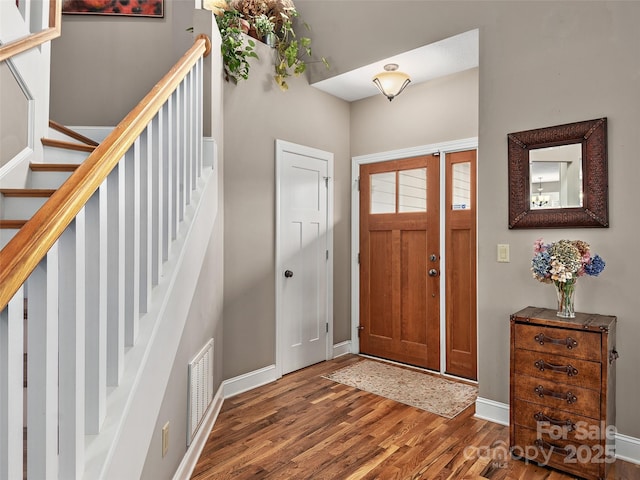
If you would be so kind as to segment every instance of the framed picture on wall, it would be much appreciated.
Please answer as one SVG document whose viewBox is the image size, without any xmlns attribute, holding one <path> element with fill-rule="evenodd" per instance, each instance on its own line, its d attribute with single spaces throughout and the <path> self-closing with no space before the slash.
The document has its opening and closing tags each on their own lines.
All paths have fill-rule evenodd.
<svg viewBox="0 0 640 480">
<path fill-rule="evenodd" d="M 164 16 L 164 0 L 63 0 L 62 13 L 67 14 L 83 14 L 133 16 L 148 17 L 158 17 L 160 18 Z"/>
</svg>

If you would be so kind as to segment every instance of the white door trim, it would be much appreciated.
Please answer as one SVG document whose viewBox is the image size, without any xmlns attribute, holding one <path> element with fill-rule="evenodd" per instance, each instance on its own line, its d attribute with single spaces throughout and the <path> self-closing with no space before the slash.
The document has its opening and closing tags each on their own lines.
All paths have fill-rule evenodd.
<svg viewBox="0 0 640 480">
<path fill-rule="evenodd" d="M 441 170 L 443 173 L 442 164 L 446 153 L 474 149 L 478 149 L 478 137 L 472 137 L 464 139 L 389 151 L 352 157 L 351 210 L 351 250 L 352 254 L 351 269 L 351 353 L 360 353 L 358 332 L 359 318 L 359 267 L 358 258 L 360 239 L 360 228 L 359 213 L 360 209 L 359 180 L 360 165 L 375 163 L 436 153 L 440 153 Z M 441 287 L 439 291 L 443 292 L 445 267 L 444 265 L 445 253 L 444 228 L 443 224 L 444 218 L 441 214 L 440 235 L 441 254 L 440 277 Z M 444 345 L 445 325 L 446 318 L 445 301 L 444 295 L 440 297 L 441 346 Z M 445 349 L 441 348 L 441 359 L 440 363 L 441 373 L 444 372 L 445 362 Z M 443 175 L 441 175 L 441 209 L 444 205 L 444 184 Z"/>
<path fill-rule="evenodd" d="M 276 362 L 275 367 L 277 379 L 282 377 L 283 368 L 282 361 L 282 307 L 281 302 L 282 296 L 280 276 L 284 266 L 280 257 L 279 245 L 281 240 L 280 235 L 281 166 L 283 154 L 288 152 L 323 160 L 327 162 L 328 181 L 327 186 L 327 248 L 329 255 L 327 266 L 327 291 L 326 306 L 328 330 L 325 359 L 331 359 L 333 355 L 333 261 L 334 253 L 333 248 L 334 202 L 333 196 L 334 186 L 334 157 L 332 153 L 310 147 L 276 139 L 275 146 L 275 210 L 276 216 L 275 263 L 276 299 L 275 303 L 276 313 Z"/>
</svg>

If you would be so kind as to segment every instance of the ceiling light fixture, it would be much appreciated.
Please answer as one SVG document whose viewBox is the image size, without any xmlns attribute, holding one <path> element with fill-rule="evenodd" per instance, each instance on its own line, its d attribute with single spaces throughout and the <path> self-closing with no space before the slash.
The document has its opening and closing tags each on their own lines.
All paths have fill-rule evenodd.
<svg viewBox="0 0 640 480">
<path fill-rule="evenodd" d="M 398 71 L 398 64 L 388 64 L 384 66 L 384 72 L 379 73 L 373 77 L 373 82 L 384 95 L 391 101 L 404 90 L 404 89 L 411 81 L 410 77 L 405 73 Z"/>
<path fill-rule="evenodd" d="M 536 195 L 532 195 L 532 206 L 541 208 L 542 207 L 546 207 L 549 203 L 550 197 L 546 195 L 542 195 L 543 188 L 542 185 L 542 177 L 539 177 L 539 186 L 537 189 L 538 193 L 536 197 Z"/>
</svg>

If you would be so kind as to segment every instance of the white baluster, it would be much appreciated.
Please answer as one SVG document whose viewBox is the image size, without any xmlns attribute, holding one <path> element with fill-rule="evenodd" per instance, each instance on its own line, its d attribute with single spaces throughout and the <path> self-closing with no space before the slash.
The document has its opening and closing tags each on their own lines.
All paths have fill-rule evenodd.
<svg viewBox="0 0 640 480">
<path fill-rule="evenodd" d="M 60 280 L 59 317 L 59 342 L 60 346 L 59 363 L 59 400 L 60 404 L 59 421 L 59 478 L 73 480 L 82 478 L 84 467 L 85 410 L 84 406 L 85 378 L 85 263 L 85 218 L 83 209 L 65 231 L 59 240 L 59 274 Z"/>
<path fill-rule="evenodd" d="M 87 203 L 85 207 L 86 240 L 85 247 L 86 259 L 85 354 L 86 358 L 85 367 L 85 433 L 90 435 L 99 433 L 106 414 L 106 356 L 107 333 L 107 279 L 107 184 L 105 181 Z"/>
<path fill-rule="evenodd" d="M 125 346 L 133 346 L 137 337 L 139 328 L 140 270 L 140 150 L 141 140 L 139 136 L 135 141 L 133 146 L 124 157 L 125 171 L 125 201 L 126 207 L 125 222 Z"/>
<path fill-rule="evenodd" d="M 184 129 L 185 127 L 185 103 L 184 91 L 185 93 L 184 83 L 180 83 L 177 88 L 176 93 L 176 110 L 177 120 L 174 133 L 177 143 L 177 153 L 176 160 L 178 196 L 177 201 L 178 223 L 184 219 L 186 182 L 185 175 L 185 167 L 186 155 Z"/>
<path fill-rule="evenodd" d="M 125 196 L 125 175 L 126 165 L 123 158 L 109 174 L 106 181 L 107 199 L 107 241 L 105 246 L 107 250 L 107 303 L 106 344 L 107 386 L 117 386 L 120 382 L 124 366 L 125 338 L 125 287 L 126 263 L 125 252 L 127 247 L 125 239 L 125 220 L 128 209 Z"/>
<path fill-rule="evenodd" d="M 178 107 L 178 96 L 176 90 L 169 99 L 169 112 L 167 129 L 170 141 L 169 146 L 169 162 L 170 178 L 169 207 L 171 211 L 170 217 L 171 221 L 170 226 L 170 246 L 172 240 L 175 240 L 177 236 L 177 228 L 179 216 L 179 195 L 178 146 L 179 140 L 176 134 L 179 122 Z"/>
<path fill-rule="evenodd" d="M 152 285 L 152 221 L 153 183 L 152 163 L 153 141 L 153 133 L 152 122 L 150 122 L 140 138 L 140 216 L 140 284 L 139 311 L 142 315 L 147 312 L 149 307 Z"/>
<path fill-rule="evenodd" d="M 24 317 L 24 291 L 22 286 L 16 293 L 5 309 L 0 312 L 0 480 L 22 479 L 23 475 L 23 382 Z"/>
<path fill-rule="evenodd" d="M 167 108 L 163 106 L 153 120 L 152 125 L 153 134 L 152 139 L 152 159 L 151 163 L 153 180 L 152 183 L 152 235 L 153 243 L 152 282 L 153 286 L 158 285 L 162 273 L 163 251 L 163 229 L 164 207 L 164 192 L 163 188 L 164 182 L 163 176 L 164 172 L 163 166 L 165 153 L 162 132 L 163 117 Z"/>
<path fill-rule="evenodd" d="M 58 244 L 54 245 L 32 273 L 28 280 L 28 313 L 27 346 L 28 358 L 27 369 L 28 373 L 27 402 L 27 470 L 29 478 L 38 479 L 47 479 L 56 477 L 58 473 L 58 310 Z"/>
<path fill-rule="evenodd" d="M 204 112 L 204 107 L 203 100 L 204 102 L 203 67 L 203 60 L 202 58 L 197 62 L 196 66 L 197 100 L 196 105 L 197 109 L 196 136 L 196 144 L 198 149 L 197 158 L 197 175 L 199 179 L 202 175 L 203 163 L 204 160 L 203 155 L 203 148 L 204 150 L 203 142 L 204 134 L 203 130 Z"/>
<path fill-rule="evenodd" d="M 182 82 L 185 84 L 185 125 L 184 129 L 185 157 L 185 205 L 191 205 L 191 193 L 195 186 L 193 173 L 194 173 L 193 165 L 194 151 L 193 139 L 192 135 L 193 129 L 193 112 L 195 99 L 193 95 L 193 72 L 192 69 Z"/>
</svg>

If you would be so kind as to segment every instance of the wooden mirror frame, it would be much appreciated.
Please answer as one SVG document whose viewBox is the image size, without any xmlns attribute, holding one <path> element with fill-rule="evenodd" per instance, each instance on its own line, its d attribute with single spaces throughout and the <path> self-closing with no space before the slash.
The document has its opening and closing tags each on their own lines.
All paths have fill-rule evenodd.
<svg viewBox="0 0 640 480">
<path fill-rule="evenodd" d="M 607 118 L 597 119 L 508 134 L 509 217 L 509 229 L 540 228 L 587 227 L 608 227 L 608 171 L 607 148 Z M 583 198 L 582 207 L 543 209 L 531 209 L 530 172 L 529 152 L 534 149 L 572 144 L 582 144 L 582 186 Z"/>
</svg>

